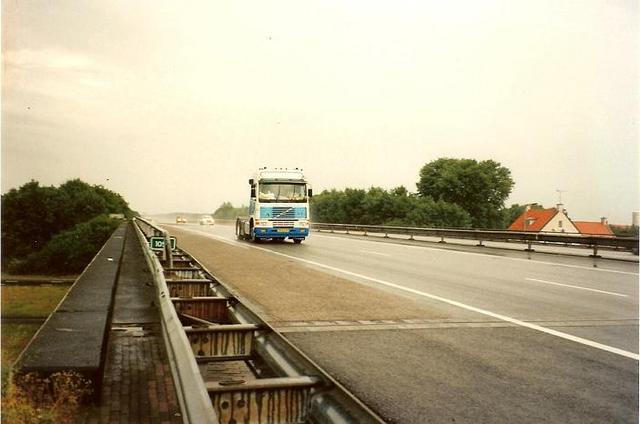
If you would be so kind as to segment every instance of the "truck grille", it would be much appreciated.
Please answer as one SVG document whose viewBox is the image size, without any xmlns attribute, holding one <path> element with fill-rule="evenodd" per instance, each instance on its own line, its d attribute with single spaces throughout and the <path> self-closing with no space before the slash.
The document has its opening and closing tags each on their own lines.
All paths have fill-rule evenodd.
<svg viewBox="0 0 640 424">
<path fill-rule="evenodd" d="M 260 219 L 272 219 L 274 220 L 279 219 L 307 219 L 307 211 L 306 207 L 287 207 L 277 206 L 275 207 L 260 207 Z"/>
<path fill-rule="evenodd" d="M 273 215 L 272 215 L 274 219 L 278 219 L 295 218 L 295 212 L 293 207 L 273 207 L 272 210 Z"/>
</svg>

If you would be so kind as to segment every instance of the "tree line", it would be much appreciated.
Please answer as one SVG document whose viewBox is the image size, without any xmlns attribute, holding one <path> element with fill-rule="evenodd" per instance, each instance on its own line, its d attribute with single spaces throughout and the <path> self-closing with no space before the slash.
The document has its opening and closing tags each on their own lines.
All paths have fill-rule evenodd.
<svg viewBox="0 0 640 424">
<path fill-rule="evenodd" d="M 109 218 L 108 214 L 123 214 L 126 218 L 136 215 L 122 196 L 99 185 L 90 185 L 78 179 L 72 179 L 57 187 L 43 186 L 33 180 L 17 189 L 12 189 L 1 197 L 1 214 L 2 262 L 9 271 L 22 272 L 72 273 L 81 271 L 92 258 L 119 224 L 118 220 Z"/>
<path fill-rule="evenodd" d="M 424 165 L 420 170 L 416 193 L 411 193 L 403 186 L 387 190 L 375 186 L 368 189 L 347 188 L 343 190 L 326 190 L 313 198 L 311 204 L 313 221 L 318 222 L 373 225 L 386 225 L 459 228 L 505 228 L 524 211 L 524 205 L 513 205 L 506 209 L 504 204 L 514 185 L 510 170 L 493 160 L 478 161 L 471 159 L 440 158 Z"/>
<path fill-rule="evenodd" d="M 234 207 L 231 202 L 223 202 L 221 206 L 217 208 L 213 215 L 214 219 L 234 219 L 239 216 L 248 216 L 248 207 L 243 205 L 239 207 Z"/>
</svg>

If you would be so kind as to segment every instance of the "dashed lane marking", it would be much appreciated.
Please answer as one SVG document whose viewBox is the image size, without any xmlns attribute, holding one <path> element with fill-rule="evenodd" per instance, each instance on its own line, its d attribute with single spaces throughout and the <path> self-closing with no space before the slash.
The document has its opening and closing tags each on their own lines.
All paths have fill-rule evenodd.
<svg viewBox="0 0 640 424">
<path fill-rule="evenodd" d="M 398 319 L 394 320 L 365 320 L 307 321 L 278 321 L 269 323 L 281 333 L 322 332 L 351 331 L 369 331 L 402 330 L 461 328 L 498 328 L 519 327 L 514 324 L 499 320 L 468 320 L 462 321 L 454 319 Z M 629 319 L 627 320 L 583 320 L 561 321 L 536 321 L 536 324 L 548 327 L 589 327 L 638 326 L 638 319 Z"/>
<path fill-rule="evenodd" d="M 545 284 L 553 285 L 577 289 L 605 294 L 610 295 L 624 297 L 628 297 L 628 295 L 623 294 L 619 293 L 589 288 L 578 286 L 560 283 L 543 280 L 532 278 L 525 278 L 525 280 L 532 281 Z"/>
<path fill-rule="evenodd" d="M 389 254 L 388 254 L 375 251 L 369 250 L 361 250 L 361 252 L 377 255 L 381 256 L 390 257 L 393 255 Z"/>
</svg>

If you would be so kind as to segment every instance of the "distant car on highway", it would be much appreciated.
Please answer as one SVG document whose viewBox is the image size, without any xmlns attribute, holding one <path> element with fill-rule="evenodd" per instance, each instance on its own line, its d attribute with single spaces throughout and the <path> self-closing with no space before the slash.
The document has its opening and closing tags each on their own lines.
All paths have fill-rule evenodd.
<svg viewBox="0 0 640 424">
<path fill-rule="evenodd" d="M 186 218 L 185 218 L 181 216 L 177 216 L 176 219 L 176 223 L 178 224 L 183 223 L 187 223 L 187 222 Z"/>
<path fill-rule="evenodd" d="M 199 224 L 202 225 L 214 225 L 215 222 L 212 216 L 208 215 L 202 215 L 199 220 Z"/>
</svg>

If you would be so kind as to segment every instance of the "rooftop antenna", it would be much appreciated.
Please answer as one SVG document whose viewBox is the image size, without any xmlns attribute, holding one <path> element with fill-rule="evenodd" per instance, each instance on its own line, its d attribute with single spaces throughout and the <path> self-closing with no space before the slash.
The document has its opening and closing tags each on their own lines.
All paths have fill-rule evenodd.
<svg viewBox="0 0 640 424">
<path fill-rule="evenodd" d="M 558 194 L 558 204 L 562 204 L 562 194 L 563 192 L 567 192 L 567 190 L 556 189 L 556 191 Z"/>
</svg>

